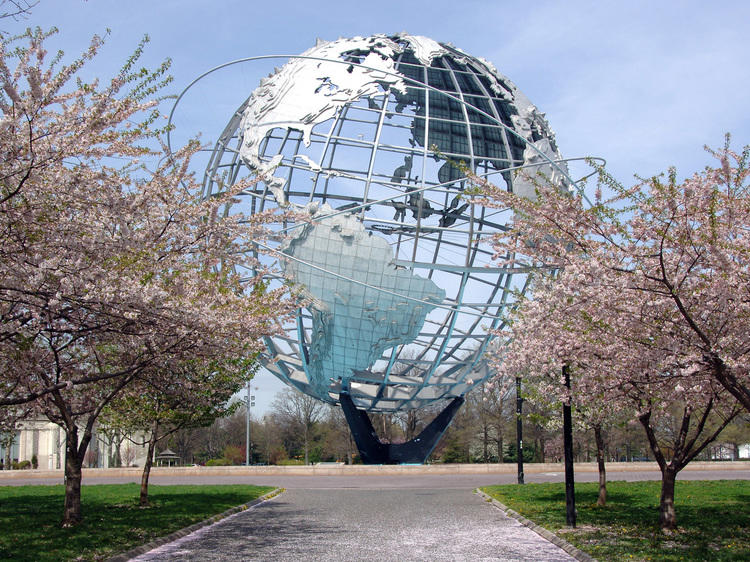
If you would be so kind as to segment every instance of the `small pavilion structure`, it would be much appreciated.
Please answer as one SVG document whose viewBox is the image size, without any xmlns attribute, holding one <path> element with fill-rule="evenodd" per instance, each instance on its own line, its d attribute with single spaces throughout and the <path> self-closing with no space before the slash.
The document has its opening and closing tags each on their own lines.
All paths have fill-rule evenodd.
<svg viewBox="0 0 750 562">
<path fill-rule="evenodd" d="M 157 466 L 169 466 L 178 465 L 180 461 L 180 457 L 174 452 L 167 448 L 156 456 L 155 460 Z"/>
</svg>

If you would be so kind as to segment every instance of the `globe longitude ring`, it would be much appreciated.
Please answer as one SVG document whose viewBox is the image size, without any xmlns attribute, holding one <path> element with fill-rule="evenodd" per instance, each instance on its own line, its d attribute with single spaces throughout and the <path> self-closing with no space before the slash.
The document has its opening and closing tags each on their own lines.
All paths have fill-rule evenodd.
<svg viewBox="0 0 750 562">
<path fill-rule="evenodd" d="M 288 235 L 281 248 L 284 274 L 300 288 L 309 303 L 285 329 L 285 335 L 268 338 L 264 366 L 287 383 L 322 400 L 372 412 L 408 410 L 459 398 L 492 375 L 483 357 L 492 340 L 490 330 L 501 327 L 516 295 L 526 289 L 527 269 L 494 266 L 489 238 L 508 227 L 511 211 L 475 205 L 465 190 L 470 186 L 457 162 L 522 196 L 534 197 L 534 181 L 514 171 L 526 167 L 564 188 L 572 183 L 545 118 L 509 79 L 500 74 L 491 63 L 425 37 L 399 34 L 322 41 L 264 78 L 230 120 L 214 148 L 204 179 L 204 198 L 242 177 L 256 174 L 261 180 L 248 188 L 233 209 L 251 214 L 279 207 L 291 208 L 308 214 L 311 220 L 277 227 Z"/>
</svg>

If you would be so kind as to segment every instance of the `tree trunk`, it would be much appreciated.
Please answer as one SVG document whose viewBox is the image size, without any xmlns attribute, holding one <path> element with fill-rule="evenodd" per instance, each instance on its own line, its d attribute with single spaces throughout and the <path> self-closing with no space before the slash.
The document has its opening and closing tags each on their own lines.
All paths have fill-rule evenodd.
<svg viewBox="0 0 750 562">
<path fill-rule="evenodd" d="M 647 410 L 638 417 L 646 432 L 650 447 L 661 470 L 662 478 L 659 514 L 659 524 L 662 531 L 667 532 L 675 530 L 677 526 L 676 513 L 674 502 L 675 482 L 677 473 L 697 454 L 719 435 L 721 431 L 734 416 L 730 416 L 716 428 L 715 432 L 702 443 L 693 448 L 694 440 L 686 449 L 684 446 L 688 432 L 692 409 L 686 406 L 683 412 L 682 427 L 678 438 L 674 444 L 674 451 L 672 460 L 668 463 L 660 447 L 654 431 L 650 423 L 651 411 Z M 700 434 L 704 426 L 713 401 L 709 401 L 698 425 L 696 437 Z"/>
<path fill-rule="evenodd" d="M 308 443 L 308 427 L 305 423 L 304 430 L 304 464 L 307 465 L 309 464 Z"/>
<path fill-rule="evenodd" d="M 158 421 L 154 421 L 152 426 L 151 437 L 148 444 L 147 454 L 142 475 L 140 493 L 140 498 L 139 505 L 146 508 L 149 504 L 148 495 L 148 487 L 150 472 L 153 463 L 154 453 L 158 435 Z"/>
<path fill-rule="evenodd" d="M 660 503 L 660 508 L 659 523 L 662 530 L 667 531 L 675 530 L 677 526 L 676 513 L 674 503 L 675 482 L 677 473 L 671 466 L 667 466 L 662 472 L 662 481 Z"/>
<path fill-rule="evenodd" d="M 11 470 L 12 468 L 12 464 L 11 452 L 12 442 L 6 446 L 5 451 L 5 460 L 4 469 L 7 470 Z"/>
<path fill-rule="evenodd" d="M 114 453 L 114 465 L 117 467 L 121 467 L 122 465 L 121 446 L 124 439 L 124 435 L 120 435 L 120 431 L 116 431 L 114 439 L 114 444 L 115 448 Z"/>
<path fill-rule="evenodd" d="M 601 425 L 594 425 L 594 432 L 597 450 L 597 460 L 599 475 L 599 493 L 597 501 L 597 506 L 605 506 L 607 493 L 606 486 L 605 452 L 605 445 L 602 433 Z"/>
<path fill-rule="evenodd" d="M 502 432 L 497 439 L 498 462 L 500 463 L 504 463 L 503 452 L 503 437 Z"/>
<path fill-rule="evenodd" d="M 113 468 L 122 467 L 122 459 L 120 449 L 122 443 L 124 439 L 124 435 L 121 435 L 120 430 L 114 430 L 107 438 L 109 449 L 108 459 L 109 467 Z"/>
<path fill-rule="evenodd" d="M 418 421 L 417 417 L 416 410 L 409 410 L 407 416 L 406 431 L 405 440 L 409 441 L 414 438 L 417 434 L 416 430 Z"/>
<path fill-rule="evenodd" d="M 489 460 L 489 436 L 488 427 L 486 423 L 483 426 L 483 462 L 488 464 Z"/>
<path fill-rule="evenodd" d="M 82 520 L 81 509 L 81 497 L 82 465 L 83 455 L 79 455 L 78 429 L 74 424 L 66 428 L 66 445 L 65 468 L 65 492 L 63 516 L 61 526 L 64 528 L 76 526 Z"/>
</svg>

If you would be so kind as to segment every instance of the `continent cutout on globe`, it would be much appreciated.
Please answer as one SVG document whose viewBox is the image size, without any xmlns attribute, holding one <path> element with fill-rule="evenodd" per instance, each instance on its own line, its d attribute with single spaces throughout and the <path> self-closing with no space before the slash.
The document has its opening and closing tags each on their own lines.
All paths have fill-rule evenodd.
<svg viewBox="0 0 750 562">
<path fill-rule="evenodd" d="M 310 385 L 320 392 L 326 392 L 332 379 L 346 381 L 354 375 L 366 373 L 387 349 L 416 340 L 428 313 L 445 298 L 445 291 L 429 280 L 393 265 L 393 253 L 387 241 L 365 230 L 361 222 L 348 213 L 329 217 L 334 211 L 329 205 L 322 205 L 318 210 L 313 209 L 312 221 L 299 229 L 286 244 L 283 252 L 290 257 L 284 265 L 285 271 L 311 301 L 308 307 L 312 315 L 313 325 L 307 363 Z"/>
<path fill-rule="evenodd" d="M 284 192 L 285 178 L 273 175 L 282 162 L 281 154 L 268 158 L 261 154 L 261 147 L 269 132 L 277 128 L 302 131 L 304 145 L 309 148 L 314 127 L 333 118 L 346 106 L 363 99 L 372 99 L 387 91 L 398 99 L 397 113 L 408 105 L 421 105 L 408 91 L 410 86 L 422 82 L 405 74 L 397 61 L 406 46 L 421 64 L 429 67 L 435 59 L 449 55 L 463 64 L 470 62 L 477 66 L 488 79 L 488 86 L 493 95 L 513 104 L 513 114 L 508 116 L 513 130 L 526 146 L 520 155 L 524 165 L 535 165 L 531 174 L 542 173 L 557 185 L 561 180 L 559 168 L 548 164 L 561 158 L 557 149 L 538 133 L 548 127 L 545 118 L 517 87 L 486 60 L 469 56 L 454 47 L 450 53 L 444 46 L 429 38 L 402 33 L 392 37 L 380 34 L 367 37 L 343 38 L 329 42 L 319 40 L 317 44 L 264 79 L 252 94 L 244 110 L 240 127 L 243 131 L 240 153 L 245 162 L 263 177 L 269 189 L 280 205 L 287 204 Z M 423 146 L 434 145 L 450 152 L 450 147 L 437 139 L 424 139 L 424 123 L 417 118 L 413 125 L 413 141 Z M 535 183 L 521 174 L 514 183 L 514 193 L 535 199 Z M 496 149 L 485 150 L 479 142 L 474 148 L 475 157 L 495 157 Z M 321 163 L 300 155 L 312 170 L 328 172 Z M 416 115 L 423 115 L 425 107 L 417 108 Z"/>
</svg>

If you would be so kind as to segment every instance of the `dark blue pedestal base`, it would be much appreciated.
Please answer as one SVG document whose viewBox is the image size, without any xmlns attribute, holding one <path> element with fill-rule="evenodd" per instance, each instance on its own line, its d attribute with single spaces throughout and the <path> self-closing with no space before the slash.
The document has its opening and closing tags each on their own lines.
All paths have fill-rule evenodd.
<svg viewBox="0 0 750 562">
<path fill-rule="evenodd" d="M 414 463 L 423 464 L 434 448 L 464 401 L 463 397 L 456 398 L 416 437 L 408 442 L 400 444 L 387 444 L 380 441 L 366 411 L 357 409 L 348 393 L 343 391 L 338 398 L 345 415 L 362 460 L 364 464 L 393 464 Z"/>
</svg>

